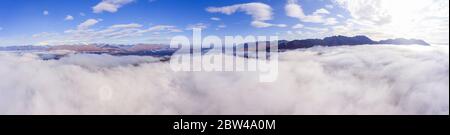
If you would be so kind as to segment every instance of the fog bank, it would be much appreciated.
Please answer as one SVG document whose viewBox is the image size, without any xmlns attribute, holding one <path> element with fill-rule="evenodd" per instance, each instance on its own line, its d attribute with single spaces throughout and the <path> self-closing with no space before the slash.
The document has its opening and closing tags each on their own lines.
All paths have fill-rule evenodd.
<svg viewBox="0 0 450 135">
<path fill-rule="evenodd" d="M 44 61 L 32 54 L 26 54 L 21 56 L 9 53 L 0 53 L 0 114 L 444 114 L 449 115 L 449 46 L 343 46 L 341 47 L 318 47 L 281 53 L 279 64 L 279 75 L 277 81 L 270 83 L 259 83 L 257 72 L 175 72 L 171 70 L 169 63 L 163 63 L 152 57 L 140 57 L 136 56 L 118 57 L 106 55 L 90 55 L 82 54 L 74 55 L 57 60 Z"/>
</svg>

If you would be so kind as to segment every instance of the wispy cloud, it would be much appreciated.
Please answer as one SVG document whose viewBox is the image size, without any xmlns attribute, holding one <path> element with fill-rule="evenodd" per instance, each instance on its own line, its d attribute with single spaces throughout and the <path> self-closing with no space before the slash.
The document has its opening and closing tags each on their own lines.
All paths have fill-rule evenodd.
<svg viewBox="0 0 450 135">
<path fill-rule="evenodd" d="M 297 24 L 291 27 L 294 29 L 299 29 L 304 27 L 304 25 L 302 24 Z"/>
<path fill-rule="evenodd" d="M 254 2 L 256 3 L 252 3 L 238 4 L 229 6 L 219 7 L 209 7 L 205 10 L 211 13 L 222 13 L 228 15 L 235 14 L 233 13 L 239 12 L 243 12 L 251 16 L 253 20 L 250 24 L 255 27 L 260 28 L 275 26 L 286 26 L 283 24 L 272 24 L 265 21 L 272 20 L 273 18 L 273 11 L 272 7 L 266 4 L 262 3 Z"/>
<path fill-rule="evenodd" d="M 186 27 L 186 30 L 191 30 L 195 28 L 202 29 L 203 29 L 203 30 L 208 28 L 210 26 L 207 24 L 202 23 L 198 23 L 196 24 L 191 24 Z"/>
<path fill-rule="evenodd" d="M 135 0 L 102 0 L 102 1 L 92 8 L 94 13 L 101 13 L 105 11 L 113 13 L 117 12 L 119 8 L 134 1 Z"/>
<path fill-rule="evenodd" d="M 43 15 L 47 16 L 48 14 L 49 16 L 49 11 L 45 10 L 43 11 Z"/>
<path fill-rule="evenodd" d="M 334 18 L 327 18 L 324 16 L 329 14 L 331 13 L 327 10 L 323 8 L 318 9 L 310 15 L 306 15 L 302 7 L 298 2 L 297 0 L 287 0 L 287 4 L 285 6 L 285 11 L 287 16 L 299 19 L 299 21 L 305 22 L 316 23 L 321 23 L 327 25 L 333 25 L 338 23 L 336 19 Z"/>
<path fill-rule="evenodd" d="M 220 21 L 221 19 L 217 17 L 211 17 L 210 19 L 214 21 Z"/>
<path fill-rule="evenodd" d="M 81 30 L 89 29 L 90 27 L 96 24 L 102 20 L 99 19 L 89 19 L 85 21 L 77 26 L 78 29 Z"/>
<path fill-rule="evenodd" d="M 159 36 L 163 34 L 177 33 L 182 31 L 175 26 L 169 25 L 156 25 L 148 27 L 147 28 L 142 25 L 137 23 L 121 24 L 115 24 L 105 28 L 100 27 L 98 28 L 93 28 L 93 26 L 101 22 L 101 19 L 89 19 L 78 25 L 76 29 L 69 29 L 64 31 L 64 33 L 50 33 L 46 32 L 35 34 L 32 36 L 34 40 L 38 40 L 36 44 L 42 44 L 42 43 L 55 45 L 64 44 L 73 44 L 96 43 L 113 43 L 119 41 L 130 43 L 135 43 L 143 40 L 141 39 L 137 40 L 134 38 L 139 38 L 147 34 L 151 34 L 146 38 L 151 38 L 154 40 L 162 41 L 159 39 L 155 39 L 155 37 L 164 38 Z"/>
<path fill-rule="evenodd" d="M 161 32 L 161 31 L 166 32 L 174 33 L 183 32 L 183 30 L 179 29 L 175 26 L 171 25 L 155 25 L 153 26 L 152 26 L 145 31 L 148 32 L 159 32 L 157 33 Z M 158 34 L 156 33 L 154 33 L 154 34 Z"/>
<path fill-rule="evenodd" d="M 64 20 L 69 21 L 70 21 L 74 20 L 74 17 L 70 15 L 67 15 Z"/>
<path fill-rule="evenodd" d="M 435 0 L 433 1 L 427 0 L 360 0 L 356 1 L 352 0 L 333 0 L 335 4 L 344 9 L 349 13 L 349 18 L 342 27 L 350 26 L 344 33 L 353 33 L 366 34 L 376 38 L 394 37 L 417 38 L 440 43 L 448 43 L 449 29 L 449 7 L 448 9 L 449 1 L 447 0 Z"/>
</svg>

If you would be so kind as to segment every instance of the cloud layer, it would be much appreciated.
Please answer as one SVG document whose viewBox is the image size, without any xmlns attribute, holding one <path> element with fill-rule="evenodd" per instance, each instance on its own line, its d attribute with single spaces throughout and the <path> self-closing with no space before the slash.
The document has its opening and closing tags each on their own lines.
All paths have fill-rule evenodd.
<svg viewBox="0 0 450 135">
<path fill-rule="evenodd" d="M 390 38 L 395 37 L 414 38 L 423 39 L 435 43 L 448 43 L 449 31 L 449 0 L 366 0 L 333 0 L 335 4 L 344 9 L 350 14 L 351 18 L 347 19 L 343 24 L 332 29 L 335 34 L 341 34 L 345 33 L 354 35 L 361 34 L 368 35 L 376 39 Z"/>
<path fill-rule="evenodd" d="M 444 114 L 449 115 L 449 57 L 448 46 L 358 46 L 354 47 L 339 47 L 325 48 L 319 47 L 303 50 L 293 51 L 280 54 L 279 76 L 278 81 L 271 83 L 259 83 L 257 73 L 251 72 L 173 72 L 168 63 L 161 63 L 150 57 L 119 57 L 104 55 L 73 55 L 57 61 L 42 61 L 32 54 L 19 55 L 6 53 L 0 53 L 0 77 L 0 114 Z"/>
<path fill-rule="evenodd" d="M 137 23 L 120 24 L 116 24 L 106 27 L 95 27 L 104 20 L 100 19 L 88 19 L 81 23 L 74 29 L 69 29 L 64 31 L 64 33 L 48 33 L 46 32 L 35 34 L 31 38 L 26 40 L 35 40 L 40 41 L 36 44 L 41 45 L 49 45 L 72 44 L 78 44 L 101 43 L 111 43 L 115 44 L 119 43 L 128 44 L 143 42 L 141 38 L 144 36 L 147 36 L 146 40 L 150 40 L 160 42 L 167 42 L 165 38 L 159 35 L 166 35 L 172 33 L 177 33 L 183 31 L 172 25 L 154 25 L 147 27 Z"/>
</svg>

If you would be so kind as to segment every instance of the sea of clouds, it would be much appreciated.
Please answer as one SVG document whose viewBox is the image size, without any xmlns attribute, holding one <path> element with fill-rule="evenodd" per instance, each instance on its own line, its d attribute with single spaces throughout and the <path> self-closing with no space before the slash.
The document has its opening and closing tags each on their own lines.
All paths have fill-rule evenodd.
<svg viewBox="0 0 450 135">
<path fill-rule="evenodd" d="M 0 114 L 444 114 L 449 115 L 449 46 L 368 46 L 318 47 L 281 53 L 279 57 L 279 75 L 277 81 L 270 83 L 259 83 L 257 72 L 176 72 L 172 71 L 168 62 L 159 62 L 157 58 L 130 56 L 120 57 L 105 55 L 76 54 L 57 60 L 42 60 L 32 53 L 21 55 L 10 53 L 0 53 Z"/>
</svg>

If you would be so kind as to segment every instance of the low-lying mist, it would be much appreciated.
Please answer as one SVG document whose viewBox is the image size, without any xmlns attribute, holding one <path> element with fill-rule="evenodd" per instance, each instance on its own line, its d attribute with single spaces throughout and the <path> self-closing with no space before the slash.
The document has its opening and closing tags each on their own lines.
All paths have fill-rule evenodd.
<svg viewBox="0 0 450 135">
<path fill-rule="evenodd" d="M 0 114 L 444 114 L 449 115 L 449 46 L 368 46 L 318 47 L 281 53 L 279 60 L 279 73 L 277 81 L 270 83 L 259 83 L 257 72 L 176 72 L 172 71 L 168 62 L 158 62 L 158 59 L 152 57 L 95 55 L 83 54 L 73 55 L 57 60 L 42 60 L 34 54 L 17 55 L 9 53 L 0 53 Z"/>
</svg>

